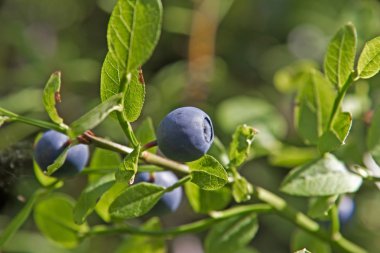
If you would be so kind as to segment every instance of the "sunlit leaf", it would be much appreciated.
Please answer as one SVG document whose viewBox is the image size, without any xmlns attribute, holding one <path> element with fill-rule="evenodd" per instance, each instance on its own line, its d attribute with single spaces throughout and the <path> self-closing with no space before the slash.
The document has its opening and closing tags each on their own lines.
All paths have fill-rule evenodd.
<svg viewBox="0 0 380 253">
<path fill-rule="evenodd" d="M 216 159 L 208 155 L 206 155 L 195 161 L 187 163 L 191 172 L 192 178 L 192 182 L 199 186 L 201 189 L 208 190 L 214 190 L 218 189 L 222 187 L 226 184 L 228 179 L 227 177 L 227 173 L 224 168 Z"/>
<path fill-rule="evenodd" d="M 380 37 L 377 37 L 367 42 L 364 47 L 359 58 L 357 69 L 358 73 L 358 76 L 365 79 L 369 78 L 377 74 L 380 70 Z"/>
<path fill-rule="evenodd" d="M 82 191 L 78 200 L 74 208 L 74 219 L 75 223 L 79 224 L 83 224 L 86 220 L 87 216 L 92 213 L 100 197 L 109 189 L 110 189 L 115 182 L 115 178 L 113 174 L 104 176 L 97 181 L 91 183 Z"/>
<path fill-rule="evenodd" d="M 43 102 L 45 109 L 49 116 L 52 121 L 58 124 L 62 124 L 63 120 L 59 115 L 56 108 L 56 103 L 61 101 L 60 100 L 60 96 L 61 78 L 61 73 L 58 71 L 52 74 L 46 84 L 43 93 Z"/>
<path fill-rule="evenodd" d="M 110 113 L 117 110 L 120 111 L 122 108 L 120 104 L 121 98 L 121 94 L 118 94 L 111 97 L 97 106 L 81 117 L 75 121 L 70 125 L 70 134 L 73 138 L 83 133 L 87 130 L 92 129 L 102 122 Z"/>
<path fill-rule="evenodd" d="M 161 1 L 157 0 L 119 0 L 114 8 L 108 25 L 107 36 L 108 48 L 110 52 L 116 58 L 118 62 L 127 73 L 129 73 L 133 70 L 137 70 L 151 55 L 156 44 L 157 44 L 161 29 L 162 10 Z"/>
<path fill-rule="evenodd" d="M 290 172 L 284 180 L 281 187 L 282 191 L 292 195 L 309 196 L 325 196 L 342 194 L 343 193 L 356 192 L 362 184 L 362 178 L 359 176 L 348 171 L 345 165 L 334 156 L 331 154 L 327 153 L 322 157 L 314 161 L 294 169 Z"/>
<path fill-rule="evenodd" d="M 131 218 L 138 217 L 146 213 L 155 205 L 165 192 L 165 188 L 157 185 L 143 182 L 144 183 L 139 183 L 128 188 L 120 195 L 116 198 L 109 208 L 111 218 L 119 218 L 126 219 Z"/>
<path fill-rule="evenodd" d="M 241 165 L 247 158 L 251 147 L 251 145 L 257 132 L 254 128 L 246 125 L 241 125 L 236 128 L 236 129 L 233 135 L 233 137 L 232 141 L 230 145 L 229 152 L 230 166 L 237 167 Z"/>
<path fill-rule="evenodd" d="M 204 190 L 200 188 L 196 185 L 190 182 L 185 184 L 185 189 L 187 197 L 191 206 L 195 212 L 202 213 L 206 213 L 217 210 L 221 210 L 227 206 L 230 202 L 232 197 L 230 188 L 224 187 L 214 191 L 210 191 Z"/>
<path fill-rule="evenodd" d="M 357 37 L 355 28 L 353 24 L 349 23 L 339 30 L 335 35 L 328 46 L 328 47 L 324 62 L 324 67 L 325 73 L 328 79 L 339 87 L 342 87 L 349 78 L 353 70 L 354 66 L 355 57 L 356 51 Z"/>
<path fill-rule="evenodd" d="M 137 171 L 138 164 L 140 153 L 141 148 L 138 144 L 131 153 L 126 156 L 123 161 L 119 166 L 119 170 L 117 171 L 115 176 L 117 181 L 122 181 L 133 184 L 134 178 Z"/>
<path fill-rule="evenodd" d="M 351 114 L 347 112 L 342 112 L 344 113 L 339 113 L 334 121 L 331 129 L 326 131 L 320 138 L 319 140 L 318 147 L 320 151 L 322 154 L 328 152 L 332 151 L 340 147 L 340 146 L 345 144 L 345 141 L 350 131 L 352 123 L 352 118 Z"/>
<path fill-rule="evenodd" d="M 336 92 L 331 84 L 325 79 L 321 73 L 316 70 L 314 70 L 304 75 L 304 83 L 300 89 L 297 98 L 295 112 L 295 124 L 298 131 L 305 141 L 312 144 L 317 144 L 319 138 L 327 126 L 328 122 L 335 98 Z"/>
<path fill-rule="evenodd" d="M 74 223 L 73 211 L 74 207 L 74 201 L 66 195 L 60 194 L 52 194 L 47 197 L 37 202 L 34 209 L 34 220 L 39 230 L 47 237 L 53 241 L 66 248 L 73 248 L 77 246 L 81 240 L 79 235 L 87 231 L 88 227 L 86 224 L 78 225 Z"/>
</svg>

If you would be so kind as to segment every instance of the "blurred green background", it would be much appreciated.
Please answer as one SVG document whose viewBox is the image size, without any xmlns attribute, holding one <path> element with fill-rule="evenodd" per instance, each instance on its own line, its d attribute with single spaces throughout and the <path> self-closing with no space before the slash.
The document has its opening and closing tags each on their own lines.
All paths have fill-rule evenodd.
<svg viewBox="0 0 380 253">
<path fill-rule="evenodd" d="M 253 150 L 252 160 L 244 166 L 242 173 L 254 183 L 276 191 L 288 169 L 315 156 L 317 152 L 311 148 L 305 148 L 294 130 L 292 113 L 294 98 L 288 78 L 286 66 L 296 63 L 300 66 L 321 66 L 328 41 L 339 28 L 348 22 L 353 22 L 357 29 L 359 50 L 363 47 L 364 42 L 380 34 L 380 2 L 372 0 L 301 1 L 291 0 L 163 0 L 164 12 L 162 34 L 158 45 L 151 58 L 143 67 L 147 89 L 146 102 L 141 120 L 150 115 L 156 127 L 164 115 L 177 106 L 192 105 L 204 109 L 213 119 L 217 136 L 227 145 L 236 125 L 242 123 L 251 124 L 260 131 Z M 99 93 L 100 69 L 107 50 L 105 38 L 108 18 L 116 0 L 0 0 L 0 106 L 20 114 L 47 120 L 41 100 L 43 86 L 52 72 L 61 69 L 63 81 L 59 111 L 68 124 L 100 102 Z M 32 142 L 39 129 L 21 124 L 10 124 L 0 128 L 0 228 L 4 227 L 22 206 L 22 198 L 27 198 L 37 185 L 33 177 L 31 158 Z M 379 104 L 379 76 L 352 89 L 344 104 L 354 115 L 354 126 L 346 146 L 337 152 L 342 159 L 357 164 L 368 164 L 363 158 L 366 126 L 362 116 L 373 106 Z M 354 198 L 357 205 L 354 217 L 342 227 L 344 235 L 373 252 L 379 252 L 380 221 L 377 214 L 380 209 L 380 194 L 374 185 L 365 185 Z M 296 229 L 292 224 L 272 215 L 260 217 L 260 231 L 251 244 L 259 252 L 289 252 L 293 250 L 290 245 Z M 39 235 L 30 220 L 9 244 L 7 252 L 69 252 L 59 248 Z M 123 235 L 87 240 L 78 249 L 70 252 L 115 252 L 123 240 Z M 200 244 L 205 234 L 180 237 L 168 243 L 170 252 L 203 252 Z M 192 213 L 187 200 L 183 200 L 180 211 L 162 218 L 166 226 L 187 223 L 202 216 Z M 95 129 L 96 133 L 122 143 L 127 142 L 116 121 L 109 119 Z M 67 181 L 63 190 L 77 198 L 86 181 L 84 176 Z M 290 202 L 303 210 L 307 209 L 307 199 L 286 197 Z M 321 247 L 314 252 L 329 252 Z M 100 222 L 96 217 L 92 217 L 93 222 Z"/>
</svg>

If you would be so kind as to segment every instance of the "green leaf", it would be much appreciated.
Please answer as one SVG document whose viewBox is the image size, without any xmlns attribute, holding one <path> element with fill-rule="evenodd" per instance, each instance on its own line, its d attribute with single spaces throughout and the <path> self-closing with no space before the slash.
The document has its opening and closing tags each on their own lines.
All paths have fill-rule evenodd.
<svg viewBox="0 0 380 253">
<path fill-rule="evenodd" d="M 104 101 L 117 94 L 120 92 L 120 87 L 122 80 L 123 82 L 127 81 L 127 87 L 123 94 L 123 113 L 126 119 L 130 122 L 137 120 L 141 113 L 143 107 L 145 96 L 145 84 L 144 84 L 141 70 L 132 70 L 131 73 L 130 80 L 124 79 L 122 78 L 123 70 L 117 62 L 112 54 L 108 53 L 103 64 L 101 72 L 101 81 L 100 90 L 101 100 Z"/>
<path fill-rule="evenodd" d="M 313 147 L 310 148 L 306 147 L 300 147 L 285 145 L 283 145 L 280 150 L 277 151 L 271 154 L 269 158 L 270 164 L 274 166 L 284 167 L 289 168 L 293 168 L 300 165 L 315 159 L 318 157 L 319 153 L 317 149 Z"/>
<path fill-rule="evenodd" d="M 129 73 L 142 65 L 150 56 L 158 41 L 161 28 L 162 10 L 161 1 L 157 0 L 119 0 L 113 10 L 108 26 L 107 35 L 108 49 L 116 58 L 118 62 L 127 73 Z"/>
<path fill-rule="evenodd" d="M 372 119 L 371 124 L 368 131 L 367 138 L 367 147 L 377 164 L 380 164 L 380 106 L 378 106 L 375 110 Z"/>
<path fill-rule="evenodd" d="M 338 195 L 334 195 L 330 196 L 317 197 L 310 199 L 308 211 L 308 215 L 313 218 L 324 218 L 328 217 L 328 213 L 329 211 L 333 206 L 338 198 Z"/>
<path fill-rule="evenodd" d="M 59 188 L 63 186 L 64 182 L 61 180 L 57 178 L 51 177 L 44 174 L 41 169 L 35 161 L 33 161 L 33 165 L 34 173 L 38 182 L 39 182 L 41 186 L 45 187 L 49 187 L 53 185 L 56 187 L 54 188 Z"/>
<path fill-rule="evenodd" d="M 90 163 L 89 168 L 95 170 L 104 170 L 109 173 L 113 172 L 113 170 L 116 170 L 120 165 L 122 161 L 120 155 L 117 153 L 109 150 L 98 148 L 96 148 L 92 154 Z M 103 176 L 101 175 L 92 174 L 90 175 L 89 176 L 89 181 L 92 182 L 97 180 Z"/>
<path fill-rule="evenodd" d="M 214 191 L 210 191 L 204 190 L 200 188 L 196 185 L 190 182 L 185 184 L 185 189 L 187 197 L 192 208 L 195 212 L 200 213 L 207 213 L 211 211 L 215 211 L 224 209 L 231 201 L 231 191 L 228 187 L 224 187 Z"/>
<path fill-rule="evenodd" d="M 137 145 L 132 152 L 125 157 L 123 161 L 119 166 L 119 170 L 117 171 L 115 176 L 117 181 L 129 182 L 131 185 L 134 181 L 134 177 L 137 172 L 138 163 L 140 154 L 141 146 Z"/>
<path fill-rule="evenodd" d="M 0 236 L 0 249 L 2 249 L 6 242 L 13 237 L 14 233 L 15 234 L 28 218 L 32 210 L 35 203 L 38 199 L 44 192 L 44 190 L 40 189 L 39 189 L 32 195 L 24 206 L 21 210 L 2 231 L 1 235 Z"/>
<path fill-rule="evenodd" d="M 116 198 L 109 208 L 111 218 L 120 218 L 125 219 L 138 217 L 143 215 L 146 213 L 155 205 L 165 192 L 165 188 L 157 185 L 143 182 L 144 183 L 139 183 L 128 188 L 120 195 Z"/>
<path fill-rule="evenodd" d="M 253 186 L 243 177 L 237 172 L 235 171 L 234 175 L 234 179 L 232 187 L 232 193 L 235 200 L 238 203 L 244 202 L 250 200 L 253 192 Z"/>
<path fill-rule="evenodd" d="M 359 77 L 365 79 L 369 78 L 377 74 L 380 70 L 380 37 L 377 37 L 367 42 L 364 47 L 359 58 L 357 69 Z"/>
<path fill-rule="evenodd" d="M 121 94 L 116 94 L 100 104 L 81 117 L 75 121 L 70 125 L 70 136 L 74 138 L 82 133 L 95 127 L 99 124 L 112 112 L 116 110 L 119 111 L 123 109 L 120 105 L 121 99 Z"/>
<path fill-rule="evenodd" d="M 319 66 L 315 62 L 302 60 L 303 61 L 298 61 L 278 70 L 274 76 L 274 84 L 277 90 L 283 93 L 290 93 L 298 90 L 302 85 L 304 80 L 303 75 L 313 69 L 317 68 Z"/>
<path fill-rule="evenodd" d="M 60 96 L 61 76 L 61 72 L 57 71 L 52 74 L 46 84 L 43 93 L 43 102 L 45 109 L 47 112 L 49 116 L 52 121 L 58 124 L 63 124 L 63 119 L 60 117 L 56 108 L 56 103 L 61 101 L 60 100 Z"/>
<path fill-rule="evenodd" d="M 295 111 L 295 124 L 298 131 L 302 138 L 307 142 L 311 144 L 317 144 L 319 138 L 327 127 L 328 122 L 335 98 L 336 92 L 331 84 L 325 79 L 321 73 L 316 70 L 313 70 L 304 75 L 304 84 L 301 88 L 298 94 Z"/>
<path fill-rule="evenodd" d="M 234 167 L 238 167 L 239 166 L 247 159 L 250 149 L 252 143 L 257 132 L 253 127 L 244 124 L 237 127 L 233 135 L 233 137 L 232 141 L 230 145 L 229 152 L 230 166 Z"/>
<path fill-rule="evenodd" d="M 123 73 L 123 69 L 122 69 L 113 55 L 109 52 L 108 52 L 103 63 L 101 71 L 101 79 L 100 90 L 101 100 L 104 101 L 117 94 L 120 92 L 119 89 L 120 86 Z"/>
<path fill-rule="evenodd" d="M 126 253 L 124 252 L 133 253 L 165 253 L 167 252 L 164 238 L 157 237 L 133 235 L 125 240 L 123 242 L 119 248 L 117 249 L 115 253 Z M 155 217 L 152 218 L 142 225 L 142 228 L 149 231 L 160 230 L 161 226 L 159 218 Z"/>
<path fill-rule="evenodd" d="M 202 189 L 207 190 L 216 190 L 223 187 L 227 183 L 228 179 L 227 174 L 223 166 L 213 157 L 208 155 L 204 155 L 204 156 L 197 160 L 192 162 L 189 162 L 188 165 L 190 167 L 192 179 L 191 181 L 197 185 Z"/>
<path fill-rule="evenodd" d="M 113 201 L 126 190 L 129 185 L 122 182 L 115 182 L 108 191 L 105 192 L 100 198 L 96 205 L 95 209 L 98 215 L 106 222 L 110 222 L 111 218 L 109 212 L 109 208 Z"/>
<path fill-rule="evenodd" d="M 326 76 L 331 82 L 335 84 L 339 87 L 342 87 L 349 78 L 353 70 L 354 66 L 355 57 L 356 51 L 357 37 L 355 28 L 353 24 L 349 23 L 339 30 L 335 35 L 329 44 L 328 47 L 324 62 L 324 68 Z"/>
<path fill-rule="evenodd" d="M 282 191 L 292 195 L 307 196 L 325 196 L 342 194 L 343 193 L 356 192 L 362 183 L 362 178 L 359 176 L 348 171 L 345 165 L 334 156 L 332 154 L 326 153 L 323 157 L 310 163 L 304 165 L 296 168 L 291 171 L 284 180 L 281 187 Z"/>
<path fill-rule="evenodd" d="M 40 231 L 48 238 L 66 248 L 74 248 L 79 244 L 80 240 L 79 235 L 87 231 L 89 227 L 85 224 L 79 225 L 75 224 L 73 215 L 74 201 L 69 196 L 61 194 L 52 194 L 47 197 L 37 202 L 34 209 L 34 221 Z"/>
<path fill-rule="evenodd" d="M 123 114 L 124 114 L 126 119 L 130 122 L 136 121 L 139 117 L 141 113 L 143 106 L 145 98 L 145 83 L 143 82 L 143 78 L 141 69 L 138 71 L 132 71 L 131 81 L 128 83 L 128 87 L 124 94 Z"/>
<path fill-rule="evenodd" d="M 214 140 L 210 148 L 207 153 L 212 156 L 216 158 L 222 165 L 227 166 L 229 166 L 228 165 L 230 161 L 228 156 L 227 151 L 224 145 L 217 136 L 214 135 Z"/>
<path fill-rule="evenodd" d="M 154 127 L 152 119 L 149 117 L 147 117 L 139 126 L 136 131 L 136 136 L 140 143 L 145 144 L 156 140 L 155 128 Z M 157 147 L 153 147 L 149 149 L 150 152 L 155 153 L 156 153 L 157 149 Z"/>
<path fill-rule="evenodd" d="M 87 216 L 92 213 L 100 197 L 109 189 L 110 189 L 115 182 L 115 178 L 113 174 L 104 176 L 97 181 L 91 183 L 82 191 L 78 200 L 74 208 L 74 219 L 75 223 L 79 224 L 83 224 L 86 220 Z"/>
<path fill-rule="evenodd" d="M 69 150 L 72 146 L 71 144 L 69 145 L 67 145 L 61 153 L 56 159 L 53 164 L 49 165 L 47 168 L 46 175 L 49 176 L 50 176 L 59 169 L 63 165 L 65 161 Z"/>
<path fill-rule="evenodd" d="M 348 112 L 342 112 L 344 113 L 339 113 L 335 119 L 332 126 L 332 129 L 328 130 L 320 137 L 318 145 L 319 150 L 321 154 L 335 150 L 340 147 L 340 146 L 345 144 L 345 141 L 348 136 L 349 133 L 352 125 L 352 117 L 350 113 Z"/>
<path fill-rule="evenodd" d="M 330 245 L 320 239 L 305 232 L 301 230 L 296 230 L 292 237 L 291 246 L 291 248 L 292 252 L 307 248 L 309 250 L 314 253 L 331 253 L 332 251 Z"/>
<path fill-rule="evenodd" d="M 206 238 L 205 243 L 205 253 L 227 253 L 234 252 L 246 246 L 253 238 L 258 230 L 258 226 L 257 219 L 255 214 L 249 214 L 230 218 L 226 220 L 222 221 L 214 226 L 210 231 Z"/>
</svg>

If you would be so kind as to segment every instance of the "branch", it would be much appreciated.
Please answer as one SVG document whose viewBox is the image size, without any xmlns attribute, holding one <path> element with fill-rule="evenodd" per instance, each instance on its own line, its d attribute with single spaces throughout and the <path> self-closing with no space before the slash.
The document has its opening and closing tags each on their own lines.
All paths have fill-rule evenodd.
<svg viewBox="0 0 380 253">
<path fill-rule="evenodd" d="M 130 226 L 125 225 L 117 227 L 112 227 L 101 225 L 95 226 L 90 230 L 82 236 L 87 237 L 97 235 L 105 235 L 126 233 L 127 234 L 134 234 L 152 236 L 157 236 L 170 237 L 183 234 L 190 233 L 194 233 L 202 231 L 207 229 L 214 224 L 222 220 L 239 215 L 250 213 L 267 213 L 272 211 L 272 209 L 269 205 L 265 204 L 251 204 L 253 205 L 248 205 L 229 209 L 225 211 L 217 212 L 218 213 L 217 217 L 212 218 L 208 218 L 194 222 L 172 228 L 165 229 L 159 230 L 150 230 L 142 229 L 138 227 Z"/>
</svg>

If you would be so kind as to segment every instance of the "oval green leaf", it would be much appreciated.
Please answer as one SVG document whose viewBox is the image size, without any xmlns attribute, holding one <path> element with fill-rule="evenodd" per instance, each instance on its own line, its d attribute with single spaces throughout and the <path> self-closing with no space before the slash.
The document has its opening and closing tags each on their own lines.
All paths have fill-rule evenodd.
<svg viewBox="0 0 380 253">
<path fill-rule="evenodd" d="M 338 87 L 342 87 L 349 78 L 353 70 L 354 66 L 355 57 L 356 51 L 357 37 L 355 28 L 353 24 L 349 23 L 339 30 L 335 35 L 329 44 L 328 47 L 324 62 L 324 69 L 326 77 L 333 83 L 337 85 Z"/>
<path fill-rule="evenodd" d="M 129 73 L 142 65 L 150 56 L 158 41 L 161 32 L 162 10 L 161 1 L 157 0 L 119 0 L 114 8 L 109 21 L 107 35 L 108 49 L 115 57 L 126 73 Z"/>
<path fill-rule="evenodd" d="M 120 195 L 116 198 L 109 208 L 109 212 L 112 218 L 118 218 L 125 219 L 138 217 L 143 215 L 146 213 L 155 205 L 165 192 L 165 188 L 157 185 L 143 182 L 144 183 L 139 183 L 128 188 Z"/>
<path fill-rule="evenodd" d="M 380 70 L 380 37 L 377 37 L 367 42 L 364 47 L 359 58 L 357 69 L 359 77 L 365 79 L 369 78 L 377 74 Z"/>
<path fill-rule="evenodd" d="M 305 196 L 324 196 L 335 195 L 352 192 L 356 192 L 362 184 L 362 178 L 359 176 L 348 171 L 345 165 L 334 156 L 332 154 L 326 153 L 323 157 L 310 163 L 303 165 L 292 170 L 284 180 L 281 187 L 282 191 L 292 195 Z"/>
<path fill-rule="evenodd" d="M 90 183 L 82 192 L 74 208 L 74 219 L 75 223 L 79 224 L 83 224 L 86 220 L 87 216 L 92 213 L 100 197 L 109 189 L 110 189 L 115 182 L 115 178 L 113 174 L 109 174 L 101 178 L 97 181 Z"/>
<path fill-rule="evenodd" d="M 193 210 L 198 213 L 207 213 L 211 211 L 215 211 L 224 209 L 231 201 L 232 197 L 231 196 L 231 191 L 228 187 L 224 187 L 214 191 L 207 191 L 200 188 L 196 185 L 188 181 L 185 185 L 185 189 L 188 200 Z"/>
<path fill-rule="evenodd" d="M 87 130 L 89 130 L 95 127 L 99 124 L 112 112 L 117 110 L 119 111 L 123 109 L 120 104 L 121 100 L 121 94 L 116 94 L 100 104 L 81 117 L 75 121 L 70 125 L 70 136 L 74 138 L 83 133 Z"/>
<path fill-rule="evenodd" d="M 78 225 L 74 223 L 73 211 L 74 207 L 74 201 L 69 196 L 61 194 L 53 194 L 38 202 L 35 206 L 34 211 L 34 221 L 41 232 L 48 238 L 60 245 L 66 248 L 73 248 L 77 246 L 81 240 L 79 236 L 82 233 L 86 232 L 88 228 L 86 224 Z"/>
<path fill-rule="evenodd" d="M 222 165 L 213 157 L 208 155 L 204 155 L 203 157 L 195 161 L 187 163 L 191 171 L 192 180 L 191 181 L 197 185 L 202 189 L 207 190 L 216 190 L 222 188 L 226 184 L 228 180 L 227 173 Z"/>
</svg>

